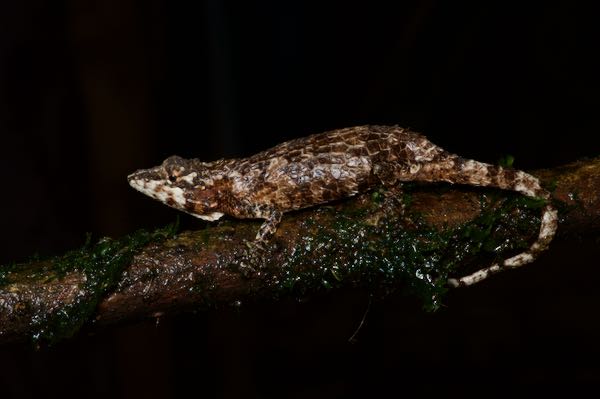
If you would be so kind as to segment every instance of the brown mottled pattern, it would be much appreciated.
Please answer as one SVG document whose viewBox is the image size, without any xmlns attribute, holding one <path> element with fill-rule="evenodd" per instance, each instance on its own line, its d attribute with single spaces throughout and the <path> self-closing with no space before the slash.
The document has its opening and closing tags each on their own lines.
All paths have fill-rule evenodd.
<svg viewBox="0 0 600 399">
<path fill-rule="evenodd" d="M 232 195 L 249 205 L 250 209 L 260 206 L 278 209 L 284 211 L 302 208 L 350 196 L 380 184 L 393 184 L 398 177 L 395 173 L 384 177 L 391 165 L 408 164 L 414 162 L 415 154 L 407 145 L 417 142 L 426 142 L 423 137 L 415 133 L 399 128 L 364 127 L 343 129 L 285 142 L 271 149 L 242 160 L 235 166 L 232 189 Z M 250 211 L 246 217 L 261 216 Z"/>
<path fill-rule="evenodd" d="M 517 191 L 531 197 L 549 198 L 549 193 L 541 188 L 536 178 L 523 172 L 465 159 L 447 152 L 430 142 L 422 135 L 397 126 L 360 126 L 327 132 L 289 141 L 244 159 L 221 160 L 205 163 L 198 160 L 187 160 L 176 156 L 168 158 L 159 167 L 138 171 L 128 177 L 133 187 L 173 207 L 209 220 L 217 220 L 222 213 L 241 218 L 262 218 L 266 220 L 257 235 L 257 240 L 266 240 L 274 233 L 283 213 L 351 196 L 381 185 L 390 186 L 406 181 L 442 182 L 495 187 Z M 545 210 L 539 237 L 529 251 L 505 261 L 504 267 L 514 267 L 531 261 L 537 253 L 546 248 L 556 229 L 556 211 L 549 205 Z M 451 283 L 455 285 L 469 285 L 503 267 L 494 265 L 490 268 Z"/>
</svg>

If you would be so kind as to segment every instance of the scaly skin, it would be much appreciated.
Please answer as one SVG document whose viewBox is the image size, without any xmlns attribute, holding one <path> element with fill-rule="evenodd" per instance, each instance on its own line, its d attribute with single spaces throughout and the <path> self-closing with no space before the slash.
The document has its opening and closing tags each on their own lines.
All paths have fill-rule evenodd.
<svg viewBox="0 0 600 399">
<path fill-rule="evenodd" d="M 283 213 L 348 197 L 381 186 L 391 187 L 407 181 L 438 182 L 493 187 L 517 191 L 529 197 L 550 199 L 549 193 L 540 186 L 536 178 L 524 172 L 464 159 L 448 152 L 433 144 L 422 135 L 396 126 L 360 126 L 331 131 L 286 142 L 247 158 L 214 161 L 207 163 L 194 159 L 188 160 L 175 156 L 168 158 L 158 167 L 138 171 L 127 177 L 132 187 L 170 206 L 206 220 L 216 220 L 225 214 L 238 218 L 259 218 L 266 219 L 256 235 L 256 243 L 264 243 L 275 233 Z M 527 251 L 465 277 L 448 280 L 451 286 L 471 285 L 505 268 L 514 268 L 533 261 L 540 252 L 547 248 L 557 229 L 557 213 L 549 203 L 544 209 L 539 237 Z"/>
</svg>

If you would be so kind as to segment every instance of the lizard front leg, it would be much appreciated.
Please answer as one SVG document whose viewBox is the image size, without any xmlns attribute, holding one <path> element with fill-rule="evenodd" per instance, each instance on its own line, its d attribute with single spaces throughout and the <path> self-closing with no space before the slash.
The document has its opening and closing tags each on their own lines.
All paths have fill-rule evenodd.
<svg viewBox="0 0 600 399">
<path fill-rule="evenodd" d="M 255 240 L 256 243 L 264 243 L 272 237 L 276 231 L 282 218 L 282 212 L 278 210 L 271 210 L 268 214 L 256 235 Z"/>
<path fill-rule="evenodd" d="M 272 210 L 266 213 L 266 219 L 258 230 L 254 241 L 246 241 L 247 250 L 243 257 L 239 262 L 240 270 L 246 277 L 249 277 L 256 272 L 264 260 L 263 258 L 266 251 L 266 246 L 269 240 L 275 233 L 282 218 L 282 212 L 277 210 Z"/>
</svg>

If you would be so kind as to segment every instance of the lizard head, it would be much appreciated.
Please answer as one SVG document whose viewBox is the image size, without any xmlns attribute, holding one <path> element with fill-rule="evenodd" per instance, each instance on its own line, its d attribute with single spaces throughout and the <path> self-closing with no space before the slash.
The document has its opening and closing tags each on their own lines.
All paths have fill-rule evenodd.
<svg viewBox="0 0 600 399">
<path fill-rule="evenodd" d="M 139 170 L 129 175 L 128 180 L 130 185 L 137 190 L 174 208 L 184 211 L 202 219 L 211 221 L 219 219 L 224 214 L 220 210 L 219 192 L 211 172 L 210 164 L 203 163 L 196 160 L 189 160 L 176 156 L 170 156 L 161 165 L 148 169 Z"/>
</svg>

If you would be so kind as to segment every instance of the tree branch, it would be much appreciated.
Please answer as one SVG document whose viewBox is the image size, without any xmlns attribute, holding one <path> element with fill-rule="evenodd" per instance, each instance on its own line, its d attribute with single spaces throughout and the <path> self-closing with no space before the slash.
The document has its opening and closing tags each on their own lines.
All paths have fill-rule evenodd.
<svg viewBox="0 0 600 399">
<path fill-rule="evenodd" d="M 457 276 L 485 265 L 497 257 L 503 258 L 526 247 L 537 234 L 541 203 L 504 191 L 444 185 L 409 184 L 402 193 L 374 192 L 337 203 L 286 214 L 276 235 L 264 251 L 249 246 L 261 222 L 233 220 L 207 225 L 204 229 L 176 234 L 172 229 L 136 233 L 118 240 L 105 239 L 59 257 L 3 267 L 0 271 L 0 343 L 29 338 L 50 342 L 75 334 L 85 323 L 104 325 L 125 319 L 160 316 L 164 313 L 222 304 L 240 304 L 260 298 L 275 300 L 283 295 L 301 297 L 342 286 L 363 286 L 375 293 L 383 294 L 398 288 L 419 296 L 427 307 L 435 308 L 446 289 L 444 283 L 449 276 Z M 553 169 L 534 172 L 553 193 L 553 199 L 560 211 L 559 235 L 596 233 L 600 228 L 600 157 Z"/>
</svg>

